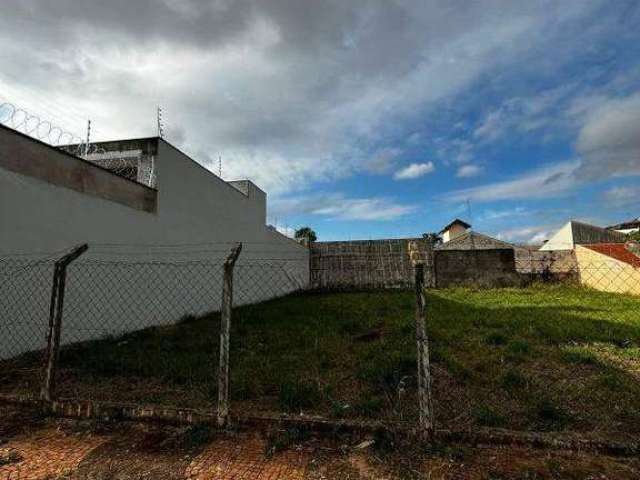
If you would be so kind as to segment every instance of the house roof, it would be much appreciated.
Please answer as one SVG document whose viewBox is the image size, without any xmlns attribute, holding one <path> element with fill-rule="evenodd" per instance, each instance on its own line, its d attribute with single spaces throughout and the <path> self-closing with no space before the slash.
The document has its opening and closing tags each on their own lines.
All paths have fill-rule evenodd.
<svg viewBox="0 0 640 480">
<path fill-rule="evenodd" d="M 515 248 L 513 244 L 482 234 L 472 231 L 468 231 L 445 243 L 441 244 L 436 247 L 439 250 L 486 250 L 510 248 Z"/>
<path fill-rule="evenodd" d="M 614 230 L 619 230 L 636 228 L 640 227 L 640 217 L 634 219 L 614 225 L 608 226 L 607 229 Z"/>
<path fill-rule="evenodd" d="M 610 257 L 616 260 L 626 263 L 640 269 L 640 256 L 636 255 L 627 249 L 625 244 L 617 243 L 599 243 L 601 244 L 582 245 L 585 247 L 596 252 Z"/>
<path fill-rule="evenodd" d="M 462 226 L 466 229 L 472 228 L 471 227 L 471 225 L 457 218 L 451 222 L 444 227 L 439 233 L 443 233 L 452 227 L 453 225 L 458 224 Z"/>
</svg>

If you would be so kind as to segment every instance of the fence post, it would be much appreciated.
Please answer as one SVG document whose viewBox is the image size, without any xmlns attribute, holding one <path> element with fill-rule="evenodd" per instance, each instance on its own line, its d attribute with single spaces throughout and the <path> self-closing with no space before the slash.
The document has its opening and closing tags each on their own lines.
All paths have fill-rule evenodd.
<svg viewBox="0 0 640 480">
<path fill-rule="evenodd" d="M 415 283 L 416 305 L 415 314 L 417 350 L 419 414 L 419 432 L 424 438 L 429 440 L 433 438 L 434 428 L 431 387 L 428 338 L 426 330 L 426 301 L 424 291 L 424 263 L 417 263 L 415 266 Z"/>
<path fill-rule="evenodd" d="M 40 399 L 49 402 L 55 397 L 55 382 L 60 343 L 66 279 L 66 272 L 68 265 L 85 252 L 88 248 L 88 244 L 83 244 L 73 249 L 72 251 L 55 262 L 54 269 L 53 282 L 50 306 L 49 327 L 47 337 L 47 348 L 40 394 Z"/>
<path fill-rule="evenodd" d="M 219 360 L 218 377 L 218 396 L 217 423 L 219 427 L 223 427 L 227 424 L 229 409 L 229 361 L 230 329 L 233 298 L 233 272 L 234 266 L 242 248 L 242 243 L 238 243 L 231 251 L 224 264 L 221 311 Z"/>
</svg>

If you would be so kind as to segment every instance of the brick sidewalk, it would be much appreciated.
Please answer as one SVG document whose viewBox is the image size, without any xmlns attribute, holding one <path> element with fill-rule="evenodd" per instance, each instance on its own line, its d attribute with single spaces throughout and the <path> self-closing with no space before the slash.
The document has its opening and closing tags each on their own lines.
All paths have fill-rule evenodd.
<svg viewBox="0 0 640 480">
<path fill-rule="evenodd" d="M 239 435 L 233 438 L 216 439 L 197 451 L 186 451 L 157 449 L 137 431 L 113 434 L 72 434 L 53 429 L 46 429 L 23 438 L 9 439 L 0 449 L 6 459 L 13 458 L 13 462 L 0 466 L 0 480 L 50 480 L 62 477 L 73 479 L 106 478 L 122 479 L 129 478 L 159 479 L 178 478 L 192 480 L 303 480 L 310 459 L 309 452 L 294 450 L 279 452 L 271 456 L 265 455 L 266 442 L 256 435 Z"/>
<path fill-rule="evenodd" d="M 527 478 L 539 480 L 571 478 L 609 480 L 634 480 L 640 477 L 640 458 L 611 457 L 586 453 L 503 446 L 467 447 L 463 445 L 442 446 L 432 451 L 404 447 L 394 451 L 350 448 L 339 441 L 309 440 L 269 455 L 264 453 L 274 446 L 258 434 L 245 433 L 226 434 L 203 428 L 171 427 L 134 423 L 100 424 L 28 417 L 24 412 L 9 414 L 0 408 L 0 480 L 303 480 L 404 480 L 408 478 L 423 478 L 453 480 L 519 479 Z M 352 447 L 360 443 L 351 441 Z"/>
</svg>

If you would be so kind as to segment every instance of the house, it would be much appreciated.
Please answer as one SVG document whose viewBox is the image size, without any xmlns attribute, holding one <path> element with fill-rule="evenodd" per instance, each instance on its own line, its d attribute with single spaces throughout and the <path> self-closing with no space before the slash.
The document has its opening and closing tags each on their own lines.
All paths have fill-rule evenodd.
<svg viewBox="0 0 640 480">
<path fill-rule="evenodd" d="M 608 230 L 612 230 L 626 234 L 628 234 L 640 231 L 640 216 L 638 218 L 607 227 Z"/>
<path fill-rule="evenodd" d="M 467 230 L 471 228 L 471 225 L 461 220 L 456 218 L 442 229 L 440 232 L 438 232 L 441 237 L 443 243 L 446 243 L 464 234 Z"/>
<path fill-rule="evenodd" d="M 574 249 L 576 245 L 580 245 L 602 243 L 624 243 L 626 239 L 625 234 L 617 231 L 611 230 L 581 222 L 571 220 L 558 230 L 540 249 L 540 251 L 561 251 L 565 250 L 569 251 Z"/>
<path fill-rule="evenodd" d="M 467 230 L 462 233 L 457 235 L 445 242 L 444 238 L 442 243 L 436 246 L 437 249 L 442 250 L 474 250 L 509 249 L 513 249 L 515 245 L 471 230 Z"/>
<path fill-rule="evenodd" d="M 545 274 L 558 278 L 562 278 L 572 274 L 575 270 L 575 260 L 571 251 L 563 252 L 538 251 L 538 247 L 527 245 L 517 245 L 471 230 L 471 225 L 462 222 L 466 229 L 462 234 L 458 228 L 453 239 L 449 234 L 449 240 L 436 245 L 436 250 L 500 250 L 509 249 L 514 251 L 515 268 L 519 273 L 540 275 Z M 449 228 L 450 223 L 443 231 Z M 453 223 L 462 221 L 456 220 Z"/>
<path fill-rule="evenodd" d="M 220 309 L 222 264 L 235 242 L 243 242 L 235 279 L 236 304 L 257 302 L 306 287 L 309 280 L 309 249 L 266 226 L 267 194 L 250 180 L 224 181 L 164 139 L 156 137 L 96 143 L 82 158 L 64 149 L 52 146 L 0 125 L 0 253 L 2 258 L 55 259 L 74 246 L 87 243 L 90 249 L 73 265 L 85 264 L 70 273 L 65 325 L 76 327 L 63 329 L 63 342 L 80 341 L 97 336 L 174 322 L 185 315 L 196 315 Z M 48 323 L 51 271 L 28 267 L 12 269 L 8 261 L 0 264 L 0 330 L 11 329 L 11 335 L 0 335 L 0 355 L 21 353 L 7 341 L 12 338 L 25 338 L 21 351 L 41 348 Z M 117 302 L 132 303 L 144 303 L 124 324 Z M 171 265 L 171 275 L 159 275 L 162 265 Z M 154 289 L 154 274 L 164 282 L 165 287 Z M 182 266 L 187 260 L 193 262 L 192 275 Z M 87 320 L 100 328 L 87 329 Z M 52 260 L 41 267 L 52 269 Z M 132 265 L 124 273 L 121 265 Z"/>
<path fill-rule="evenodd" d="M 577 245 L 575 251 L 580 281 L 582 284 L 598 290 L 610 292 L 640 295 L 640 256 L 633 253 L 625 243 L 599 243 L 587 245 Z"/>
</svg>

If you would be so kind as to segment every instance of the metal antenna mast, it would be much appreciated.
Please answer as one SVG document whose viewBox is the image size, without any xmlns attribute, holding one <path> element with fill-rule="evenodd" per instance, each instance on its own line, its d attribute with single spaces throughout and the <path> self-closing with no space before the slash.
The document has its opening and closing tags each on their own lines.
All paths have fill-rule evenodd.
<svg viewBox="0 0 640 480">
<path fill-rule="evenodd" d="M 163 129 L 162 114 L 162 109 L 159 105 L 157 108 L 157 133 L 160 138 L 163 138 L 164 133 Z"/>
<path fill-rule="evenodd" d="M 222 178 L 222 162 L 221 155 L 219 155 L 218 167 L 219 173 L 219 177 Z"/>
</svg>

